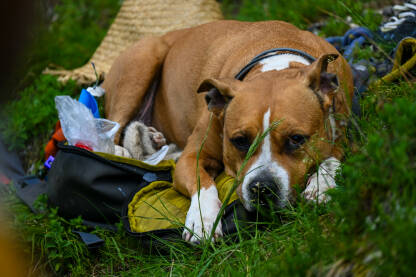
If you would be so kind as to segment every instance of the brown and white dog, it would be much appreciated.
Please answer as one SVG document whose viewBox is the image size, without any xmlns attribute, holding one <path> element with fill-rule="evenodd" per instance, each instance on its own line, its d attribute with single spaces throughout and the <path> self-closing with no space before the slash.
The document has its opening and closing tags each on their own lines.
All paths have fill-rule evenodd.
<svg viewBox="0 0 416 277">
<path fill-rule="evenodd" d="M 302 31 L 287 23 L 276 21 L 258 22 L 218 21 L 192 28 L 170 32 L 163 36 L 144 38 L 121 54 L 114 63 L 103 85 L 106 91 L 105 108 L 108 119 L 119 122 L 124 128 L 137 113 L 147 91 L 155 77 L 161 72 L 152 118 L 152 125 L 164 134 L 169 142 L 175 143 L 184 150 L 175 170 L 174 185 L 177 190 L 191 198 L 191 205 L 186 217 L 184 239 L 193 242 L 201 241 L 210 234 L 221 205 L 214 179 L 222 170 L 234 177 L 243 161 L 247 151 L 257 134 L 261 134 L 275 121 L 281 122 L 264 139 L 242 173 L 245 177 L 237 192 L 246 209 L 253 210 L 258 197 L 256 191 L 266 191 L 262 197 L 271 199 L 279 207 L 283 207 L 293 198 L 295 185 L 305 186 L 307 174 L 315 171 L 303 193 L 306 198 L 323 200 L 327 189 L 335 186 L 333 179 L 343 153 L 339 143 L 345 138 L 345 122 L 349 115 L 350 99 L 353 89 L 353 82 L 350 67 L 343 57 L 338 57 L 338 51 L 323 39 L 309 32 Z M 312 62 L 290 51 L 264 59 L 248 72 L 242 82 L 233 78 L 253 57 L 264 51 L 278 47 L 297 49 L 315 57 L 316 61 Z M 204 147 L 200 155 L 200 202 L 197 198 L 196 167 L 197 153 L 210 121 L 210 111 L 214 114 Z M 214 238 L 223 236 L 220 223 L 214 232 Z"/>
</svg>

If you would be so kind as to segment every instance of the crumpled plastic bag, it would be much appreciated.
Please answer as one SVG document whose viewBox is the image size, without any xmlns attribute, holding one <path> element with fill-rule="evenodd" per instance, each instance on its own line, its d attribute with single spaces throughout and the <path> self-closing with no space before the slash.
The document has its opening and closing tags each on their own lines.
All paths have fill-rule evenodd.
<svg viewBox="0 0 416 277">
<path fill-rule="evenodd" d="M 114 143 L 114 137 L 120 127 L 119 123 L 105 119 L 95 118 L 90 110 L 83 104 L 75 100 L 68 96 L 55 96 L 55 102 L 64 135 L 70 145 L 76 146 L 77 145 L 82 145 L 96 152 L 103 152 L 113 154 L 115 146 Z"/>
</svg>

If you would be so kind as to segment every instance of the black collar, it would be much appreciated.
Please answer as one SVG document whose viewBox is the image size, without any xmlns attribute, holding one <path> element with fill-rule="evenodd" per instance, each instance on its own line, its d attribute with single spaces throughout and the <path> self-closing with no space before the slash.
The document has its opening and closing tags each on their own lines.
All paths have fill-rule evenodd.
<svg viewBox="0 0 416 277">
<path fill-rule="evenodd" d="M 254 57 L 247 65 L 242 68 L 238 74 L 236 74 L 234 78 L 241 81 L 254 66 L 259 62 L 264 59 L 268 58 L 272 56 L 275 56 L 283 54 L 285 54 L 281 52 L 285 52 L 298 55 L 306 59 L 312 63 L 316 60 L 314 57 L 302 51 L 296 49 L 288 48 L 274 48 L 265 51 Z"/>
</svg>

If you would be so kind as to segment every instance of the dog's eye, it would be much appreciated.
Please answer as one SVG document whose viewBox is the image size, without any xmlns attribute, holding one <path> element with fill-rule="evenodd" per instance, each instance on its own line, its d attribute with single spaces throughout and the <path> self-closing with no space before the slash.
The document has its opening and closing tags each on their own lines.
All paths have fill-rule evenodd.
<svg viewBox="0 0 416 277">
<path fill-rule="evenodd" d="M 236 136 L 238 137 L 231 138 L 230 141 L 237 149 L 241 151 L 246 152 L 248 151 L 251 145 L 251 139 L 247 136 Z"/>
<path fill-rule="evenodd" d="M 286 149 L 290 152 L 296 150 L 302 146 L 306 141 L 308 137 L 303 135 L 295 134 L 296 135 L 289 136 L 289 137 L 286 142 Z"/>
</svg>

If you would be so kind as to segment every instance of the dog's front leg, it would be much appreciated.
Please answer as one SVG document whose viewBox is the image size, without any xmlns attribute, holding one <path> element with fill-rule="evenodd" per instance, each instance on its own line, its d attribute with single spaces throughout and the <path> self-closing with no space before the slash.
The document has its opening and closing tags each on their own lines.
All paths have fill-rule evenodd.
<svg viewBox="0 0 416 277">
<path fill-rule="evenodd" d="M 194 243 L 198 243 L 202 240 L 208 239 L 212 231 L 214 223 L 218 215 L 222 203 L 221 202 L 218 197 L 218 192 L 213 179 L 211 178 L 203 167 L 204 161 L 200 160 L 199 162 L 201 166 L 199 175 L 200 185 L 200 189 L 198 192 L 198 185 L 195 177 L 196 167 L 194 166 L 196 163 L 196 158 L 191 156 L 186 157 L 182 156 L 179 161 L 176 169 L 175 178 L 175 183 L 177 187 L 182 182 L 187 184 L 185 193 L 191 198 L 191 204 L 186 217 L 185 224 L 185 229 L 183 233 L 183 238 L 187 241 Z M 216 227 L 213 237 L 213 240 L 219 237 L 222 237 L 222 231 L 221 220 Z M 194 176 L 194 178 L 189 178 L 190 176 Z"/>
<path fill-rule="evenodd" d="M 178 162 L 175 172 L 174 185 L 177 190 L 191 198 L 191 204 L 186 217 L 185 228 L 183 235 L 184 240 L 194 243 L 199 243 L 204 240 L 208 239 L 214 227 L 214 225 L 222 204 L 218 197 L 218 192 L 213 177 L 218 172 L 222 169 L 221 159 L 222 155 L 222 151 L 221 140 L 219 136 L 219 130 L 215 123 L 213 123 L 204 146 L 200 154 L 198 162 L 198 177 L 197 174 L 197 154 L 203 133 L 208 125 L 204 124 L 200 125 L 205 127 L 196 128 L 189 139 L 183 153 Z M 222 236 L 222 226 L 220 220 L 214 231 L 212 241 Z"/>
</svg>

